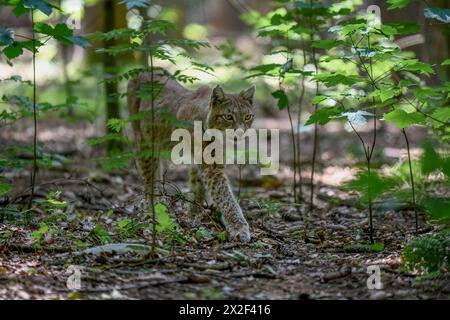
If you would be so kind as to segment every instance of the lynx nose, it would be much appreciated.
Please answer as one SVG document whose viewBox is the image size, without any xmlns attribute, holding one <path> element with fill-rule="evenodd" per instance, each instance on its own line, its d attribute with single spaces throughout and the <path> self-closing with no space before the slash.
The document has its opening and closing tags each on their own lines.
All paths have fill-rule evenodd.
<svg viewBox="0 0 450 320">
<path fill-rule="evenodd" d="M 236 131 L 236 137 L 239 139 L 241 139 L 244 135 L 245 132 L 244 131 L 242 128 L 238 128 Z"/>
<path fill-rule="evenodd" d="M 245 132 L 242 128 L 239 128 L 235 130 L 235 141 L 238 141 L 243 139 Z"/>
</svg>

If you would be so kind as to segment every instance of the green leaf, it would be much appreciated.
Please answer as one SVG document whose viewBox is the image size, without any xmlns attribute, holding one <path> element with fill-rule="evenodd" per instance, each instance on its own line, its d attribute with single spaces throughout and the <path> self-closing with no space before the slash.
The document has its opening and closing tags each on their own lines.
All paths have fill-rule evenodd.
<svg viewBox="0 0 450 320">
<path fill-rule="evenodd" d="M 306 16 L 326 16 L 332 14 L 331 9 L 330 11 L 331 5 L 332 4 L 317 2 L 312 2 L 295 1 L 294 6 L 299 9 L 300 14 Z"/>
<path fill-rule="evenodd" d="M 374 116 L 374 114 L 366 111 L 360 110 L 353 112 L 345 112 L 340 115 L 341 116 L 347 117 L 347 121 L 351 123 L 353 125 L 357 125 L 359 126 L 364 125 L 368 122 L 367 121 L 366 117 Z"/>
<path fill-rule="evenodd" d="M 290 58 L 289 60 L 280 67 L 280 71 L 279 71 L 281 75 L 286 74 L 284 73 L 291 71 L 293 67 L 293 58 Z"/>
<path fill-rule="evenodd" d="M 310 100 L 311 104 L 319 104 L 319 103 L 328 99 L 328 97 L 323 95 L 318 95 L 320 96 L 315 96 L 311 101 Z"/>
<path fill-rule="evenodd" d="M 214 237 L 213 236 L 210 231 L 209 231 L 203 227 L 201 227 L 196 231 L 195 236 L 196 240 L 200 240 L 204 239 L 206 240 L 210 240 Z"/>
<path fill-rule="evenodd" d="M 370 193 L 372 200 L 373 200 L 388 192 L 400 183 L 396 179 L 389 177 L 380 177 L 377 172 L 371 172 L 370 177 L 366 171 L 361 171 L 357 173 L 356 178 L 346 183 L 344 186 L 347 189 L 353 190 L 361 194 L 361 199 L 364 203 L 368 202 L 369 196 L 369 183 L 370 185 Z"/>
<path fill-rule="evenodd" d="M 119 132 L 128 125 L 128 121 L 123 119 L 113 118 L 107 120 L 107 127 L 115 131 L 115 132 Z"/>
<path fill-rule="evenodd" d="M 0 181 L 0 196 L 4 195 L 5 194 L 6 194 L 12 190 L 12 186 L 9 184 L 5 182 Z"/>
<path fill-rule="evenodd" d="M 348 24 L 342 27 L 342 28 L 340 31 L 340 32 L 343 36 L 347 36 L 351 34 L 353 34 L 357 31 L 360 31 L 366 28 L 368 24 L 364 23 L 358 23 L 356 24 Z"/>
<path fill-rule="evenodd" d="M 426 141 L 423 145 L 423 153 L 422 153 L 420 161 L 421 165 L 421 170 L 424 175 L 428 175 L 442 168 L 442 160 L 440 156 L 435 150 L 430 142 Z"/>
<path fill-rule="evenodd" d="M 382 243 L 364 244 L 366 243 L 352 243 L 344 246 L 344 250 L 350 252 L 380 252 L 384 251 L 384 244 Z"/>
<path fill-rule="evenodd" d="M 395 97 L 401 93 L 402 92 L 394 87 L 391 87 L 389 88 L 377 90 L 372 93 L 374 97 L 378 96 L 380 98 L 381 102 L 384 102 L 390 99 Z"/>
<path fill-rule="evenodd" d="M 7 47 L 3 50 L 3 52 L 8 58 L 9 59 L 13 59 L 19 56 L 23 53 L 23 50 L 21 46 L 17 45 L 17 43 L 14 43 L 14 45 L 11 45 Z"/>
<path fill-rule="evenodd" d="M 113 152 L 109 157 L 102 159 L 105 160 L 101 162 L 101 166 L 105 171 L 109 171 L 115 169 L 121 169 L 129 167 L 134 158 L 134 154 L 131 152 Z"/>
<path fill-rule="evenodd" d="M 282 90 L 276 90 L 278 91 L 272 92 L 272 96 L 278 100 L 278 106 L 279 110 L 282 110 L 287 107 L 288 103 L 288 98 L 284 91 Z"/>
<path fill-rule="evenodd" d="M 122 4 L 126 3 L 127 10 L 130 10 L 136 8 L 145 8 L 149 6 L 150 4 L 150 0 L 123 0 L 118 3 Z"/>
<path fill-rule="evenodd" d="M 294 25 L 290 30 L 300 35 L 305 34 L 313 34 L 314 32 L 314 30 L 310 28 L 308 28 L 298 25 Z"/>
<path fill-rule="evenodd" d="M 18 18 L 26 13 L 28 13 L 30 9 L 24 7 L 22 2 L 19 2 L 13 10 L 13 12 Z"/>
<path fill-rule="evenodd" d="M 324 73 L 314 76 L 314 79 L 321 82 L 325 84 L 325 86 L 330 87 L 335 86 L 339 84 L 350 85 L 352 85 L 360 81 L 360 78 L 357 76 L 349 76 L 338 73 Z"/>
<path fill-rule="evenodd" d="M 386 0 L 387 3 L 391 5 L 388 8 L 388 10 L 397 9 L 395 8 L 400 9 L 404 8 L 410 4 L 413 0 Z"/>
<path fill-rule="evenodd" d="M 426 7 L 424 13 L 425 17 L 431 19 L 435 19 L 442 22 L 446 23 L 450 23 L 450 9 L 433 7 Z"/>
<path fill-rule="evenodd" d="M 168 30 L 176 30 L 177 26 L 171 22 L 170 22 L 166 20 L 158 20 L 154 19 L 147 23 L 143 29 L 144 32 L 151 33 L 158 33 L 162 35 L 165 35 Z M 202 43 L 198 41 L 193 41 L 193 43 L 195 42 Z"/>
<path fill-rule="evenodd" d="M 84 38 L 80 36 L 73 36 L 73 30 L 68 27 L 66 23 L 60 23 L 53 27 L 49 25 L 44 23 L 39 22 L 35 24 L 34 29 L 36 32 L 50 36 L 62 43 L 67 44 L 74 44 L 80 46 L 84 48 L 91 46 L 91 44 Z"/>
<path fill-rule="evenodd" d="M 68 27 L 66 23 L 59 23 L 54 27 L 42 22 L 37 22 L 34 27 L 34 30 L 39 33 L 47 35 L 65 44 L 74 44 L 84 48 L 90 47 L 92 45 L 85 38 L 78 36 L 73 36 L 73 30 Z"/>
<path fill-rule="evenodd" d="M 381 32 L 387 36 L 390 36 L 398 34 L 398 30 L 395 27 L 387 25 L 381 25 Z"/>
<path fill-rule="evenodd" d="M 122 141 L 122 136 L 118 133 L 109 133 L 104 136 L 91 138 L 87 139 L 87 144 L 92 145 L 96 145 L 111 141 Z"/>
<path fill-rule="evenodd" d="M 28 50 L 28 51 L 37 53 L 38 52 L 38 48 L 45 44 L 39 41 L 38 40 L 33 42 L 34 41 L 30 40 L 28 41 L 24 41 L 16 42 L 18 46 L 20 46 L 23 48 Z"/>
<path fill-rule="evenodd" d="M 97 224 L 93 230 L 93 233 L 99 238 L 101 243 L 103 244 L 108 243 L 110 243 L 112 239 L 108 231 L 103 228 L 100 224 Z"/>
<path fill-rule="evenodd" d="M 434 71 L 431 65 L 426 63 L 421 62 L 416 59 L 412 59 L 404 61 L 395 67 L 395 70 L 401 71 L 405 71 L 418 72 L 421 74 L 425 74 L 427 75 L 434 74 Z"/>
<path fill-rule="evenodd" d="M 315 113 L 311 115 L 307 121 L 306 120 L 305 125 L 309 125 L 313 124 L 317 122 L 321 125 L 325 125 L 335 117 L 339 115 L 342 111 L 342 109 L 338 107 L 323 107 L 318 109 Z"/>
<path fill-rule="evenodd" d="M 432 113 L 432 117 L 443 122 L 448 122 L 450 119 L 450 107 L 443 107 L 436 110 Z"/>
<path fill-rule="evenodd" d="M 119 221 L 118 220 L 117 226 L 122 229 L 128 226 L 131 222 L 129 219 L 125 218 L 123 219 Z"/>
<path fill-rule="evenodd" d="M 436 274 L 440 271 L 447 270 L 450 268 L 450 250 L 448 249 L 450 245 L 450 229 L 445 229 L 428 236 L 424 236 L 413 238 L 407 243 L 403 252 L 404 262 L 404 266 L 407 271 L 428 275 Z"/>
<path fill-rule="evenodd" d="M 311 46 L 315 48 L 328 49 L 330 49 L 338 46 L 342 44 L 344 42 L 340 40 L 330 39 L 326 39 L 328 40 L 316 40 L 312 42 Z"/>
<path fill-rule="evenodd" d="M 277 71 L 282 67 L 280 66 L 282 65 L 273 63 L 274 64 L 265 64 L 259 65 L 254 67 L 249 70 L 251 72 L 255 72 L 255 73 L 246 77 L 246 78 L 250 78 L 259 76 L 264 75 L 275 75 L 275 70 Z"/>
<path fill-rule="evenodd" d="M 400 80 L 399 85 L 401 87 L 408 87 L 412 86 L 417 85 L 417 83 L 413 81 L 406 79 L 402 79 L 404 80 Z"/>
<path fill-rule="evenodd" d="M 450 59 L 447 59 L 440 64 L 443 66 L 450 65 Z"/>
<path fill-rule="evenodd" d="M 72 43 L 79 46 L 83 48 L 86 48 L 91 47 L 91 43 L 87 40 L 84 38 L 80 36 L 68 36 L 64 38 L 66 39 Z"/>
<path fill-rule="evenodd" d="M 154 208 L 156 216 L 157 223 L 156 230 L 159 232 L 168 231 L 172 231 L 177 225 L 177 224 L 173 222 L 170 216 L 167 211 L 167 207 L 163 204 L 159 203 L 157 203 Z"/>
<path fill-rule="evenodd" d="M 34 241 L 40 241 L 45 235 L 49 230 L 48 224 L 42 223 L 37 231 L 32 232 L 32 234 L 31 236 Z"/>
<path fill-rule="evenodd" d="M 60 23 L 53 27 L 45 23 L 40 22 L 36 22 L 34 26 L 34 30 L 39 33 L 48 35 L 56 38 L 57 37 L 62 37 L 69 36 L 73 34 L 73 30 L 68 27 L 65 23 Z"/>
<path fill-rule="evenodd" d="M 392 27 L 396 29 L 396 33 L 395 34 L 399 35 L 403 35 L 414 34 L 419 32 L 421 28 L 419 24 L 412 22 L 403 22 L 399 23 L 388 23 L 383 25 Z"/>
<path fill-rule="evenodd" d="M 401 109 L 396 109 L 384 115 L 384 120 L 394 124 L 398 127 L 402 129 L 408 127 L 412 125 L 417 125 L 424 124 L 425 122 L 425 118 L 421 113 L 417 112 L 408 113 Z"/>
<path fill-rule="evenodd" d="M 54 6 L 45 1 L 41 0 L 23 0 L 23 2 L 22 3 L 24 8 L 33 9 L 39 10 L 40 11 L 45 14 L 45 15 L 50 16 L 54 7 Z"/>
<path fill-rule="evenodd" d="M 0 45 L 11 45 L 14 43 L 13 38 L 13 32 L 10 30 L 4 27 L 0 27 Z"/>
<path fill-rule="evenodd" d="M 424 201 L 424 206 L 431 219 L 436 223 L 445 223 L 450 222 L 450 199 L 434 198 L 429 198 Z"/>
</svg>

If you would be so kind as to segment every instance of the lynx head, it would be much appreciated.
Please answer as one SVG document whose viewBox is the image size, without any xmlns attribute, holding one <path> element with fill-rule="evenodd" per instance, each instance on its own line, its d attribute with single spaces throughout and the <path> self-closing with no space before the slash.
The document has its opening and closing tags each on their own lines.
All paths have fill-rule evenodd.
<svg viewBox="0 0 450 320">
<path fill-rule="evenodd" d="M 227 129 L 235 129 L 233 130 L 241 129 L 244 131 L 251 127 L 254 118 L 253 105 L 253 98 L 255 90 L 254 86 L 251 87 L 238 93 L 225 93 L 221 87 L 218 84 L 212 91 L 212 92 L 209 104 L 209 109 L 207 121 L 207 127 L 210 129 L 217 129 L 223 131 Z"/>
</svg>

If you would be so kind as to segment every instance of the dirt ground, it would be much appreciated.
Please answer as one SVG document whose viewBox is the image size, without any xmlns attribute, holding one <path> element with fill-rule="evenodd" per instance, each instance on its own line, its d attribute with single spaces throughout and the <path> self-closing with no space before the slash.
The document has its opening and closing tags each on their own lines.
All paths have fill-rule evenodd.
<svg viewBox="0 0 450 320">
<path fill-rule="evenodd" d="M 277 177 L 255 178 L 253 168 L 243 168 L 240 184 L 236 168 L 230 168 L 230 175 L 252 232 L 252 241 L 248 244 L 223 241 L 223 228 L 209 209 L 199 222 L 187 218 L 186 205 L 175 191 L 168 188 L 164 201 L 178 225 L 177 236 L 183 236 L 183 243 L 169 242 L 167 235 L 158 234 L 158 250 L 153 254 L 136 250 L 121 252 L 118 248 L 93 254 L 83 253 L 82 249 L 98 247 L 106 243 L 129 243 L 151 245 L 152 235 L 148 216 L 142 205 L 141 183 L 134 167 L 104 173 L 94 159 L 101 155 L 101 151 L 84 143 L 85 138 L 98 134 L 88 123 L 66 126 L 56 121 L 42 126 L 39 139 L 54 154 L 73 158 L 72 162 L 56 161 L 52 169 L 39 171 L 36 202 L 29 212 L 13 210 L 27 202 L 29 170 L 4 171 L 2 176 L 14 182 L 14 191 L 0 199 L 3 215 L 0 225 L 0 299 L 380 299 L 448 299 L 450 295 L 449 275 L 422 277 L 404 271 L 401 266 L 401 252 L 406 242 L 414 236 L 414 213 L 407 209 L 393 210 L 378 202 L 374 215 L 375 241 L 384 244 L 384 250 L 375 252 L 356 245 L 368 242 L 367 210 L 357 204 L 357 197 L 342 190 L 339 185 L 355 173 L 356 158 L 344 158 L 344 150 L 358 142 L 349 132 L 336 136 L 333 128 L 322 130 L 321 167 L 316 178 L 316 208 L 309 214 L 307 204 L 302 204 L 297 211 L 292 199 L 289 158 L 285 158 Z M 380 132 L 379 143 L 386 146 L 384 156 L 395 162 L 405 154 L 398 134 L 385 128 Z M 5 149 L 28 140 L 30 131 L 23 127 L 0 132 L 0 141 Z M 172 168 L 166 178 L 182 192 L 187 192 L 186 168 Z M 367 289 L 368 265 L 380 267 L 382 289 Z M 48 194 L 59 190 L 54 199 L 68 202 L 62 209 L 49 206 Z M 81 287 L 75 290 L 69 285 L 75 270 L 79 270 Z M 307 170 L 303 174 L 303 197 L 306 202 L 309 192 Z M 413 151 L 417 149 L 423 136 L 419 129 L 412 137 Z M 288 154 L 289 138 L 287 129 L 282 138 L 282 154 Z M 44 221 L 50 229 L 36 241 L 36 232 Z M 432 230 L 420 216 L 420 234 L 426 234 Z M 311 146 L 311 134 L 304 134 L 305 156 Z M 130 221 L 128 232 L 117 227 L 121 221 Z M 308 158 L 303 156 L 304 167 L 308 169 Z M 202 226 L 202 234 L 197 231 Z"/>
</svg>

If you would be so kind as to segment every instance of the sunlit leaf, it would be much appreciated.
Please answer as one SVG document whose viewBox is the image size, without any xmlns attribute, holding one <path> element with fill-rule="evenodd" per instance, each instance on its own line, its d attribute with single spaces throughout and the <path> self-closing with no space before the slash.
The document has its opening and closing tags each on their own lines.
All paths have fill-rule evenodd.
<svg viewBox="0 0 450 320">
<path fill-rule="evenodd" d="M 338 46 L 342 44 L 344 42 L 340 40 L 330 39 L 326 39 L 328 40 L 316 40 L 312 42 L 311 46 L 315 48 L 328 49 L 330 49 Z"/>
<path fill-rule="evenodd" d="M 431 65 L 423 62 L 421 62 L 416 59 L 411 59 L 409 60 L 403 61 L 395 67 L 395 70 L 400 71 L 406 71 L 417 72 L 423 74 L 429 75 L 434 73 L 434 71 Z"/>
<path fill-rule="evenodd" d="M 122 4 L 126 3 L 127 10 L 130 10 L 136 8 L 145 8 L 149 6 L 151 1 L 149 0 L 123 0 L 118 3 Z"/>
<path fill-rule="evenodd" d="M 325 86 L 330 87 L 335 86 L 339 84 L 349 85 L 353 85 L 361 80 L 358 76 L 348 76 L 343 74 L 337 73 L 322 73 L 315 76 L 314 75 L 314 79 L 319 81 L 325 84 Z"/>
<path fill-rule="evenodd" d="M 435 19 L 441 22 L 448 23 L 450 22 L 450 9 L 433 7 L 429 7 L 425 8 L 424 14 L 426 18 Z"/>
<path fill-rule="evenodd" d="M 425 117 L 421 113 L 417 112 L 408 113 L 401 109 L 396 109 L 384 115 L 384 120 L 390 122 L 394 124 L 398 127 L 402 129 L 408 127 L 412 125 L 417 125 L 424 124 L 425 122 Z"/>
<path fill-rule="evenodd" d="M 22 3 L 23 7 L 30 9 L 35 9 L 40 11 L 45 14 L 45 15 L 50 16 L 54 7 L 54 6 L 47 2 L 42 0 L 23 0 Z"/>
<path fill-rule="evenodd" d="M 450 65 L 450 59 L 447 59 L 440 64 L 443 66 Z"/>
<path fill-rule="evenodd" d="M 450 107 L 443 107 L 436 110 L 432 113 L 432 116 L 433 118 L 445 123 L 449 122 L 450 118 Z M 437 124 L 440 125 L 440 124 L 441 123 Z"/>
<path fill-rule="evenodd" d="M 292 71 L 293 65 L 293 58 L 290 58 L 289 60 L 280 67 L 280 74 L 285 74 L 285 73 L 290 71 L 291 69 Z"/>
<path fill-rule="evenodd" d="M 396 29 L 396 35 L 403 35 L 414 34 L 419 32 L 421 28 L 419 24 L 412 22 L 401 22 L 399 23 L 391 23 L 383 24 L 383 26 L 389 26 Z"/>
<path fill-rule="evenodd" d="M 321 125 L 325 125 L 326 124 L 330 121 L 337 116 L 341 114 L 342 110 L 341 108 L 333 107 L 323 107 L 318 109 L 315 113 L 311 115 L 307 121 L 306 120 L 305 125 L 309 125 L 313 124 L 317 122 Z"/>
<path fill-rule="evenodd" d="M 352 125 L 356 125 L 361 126 L 359 125 L 364 125 L 368 122 L 367 121 L 366 117 L 373 116 L 374 116 L 374 114 L 366 111 L 358 110 L 359 111 L 351 112 L 345 112 L 340 115 L 348 118 L 347 119 Z"/>
<path fill-rule="evenodd" d="M 84 38 L 80 36 L 69 36 L 65 37 L 68 41 L 83 48 L 87 48 L 91 46 L 91 43 L 87 40 Z"/>
<path fill-rule="evenodd" d="M 11 45 L 14 43 L 13 38 L 14 36 L 12 31 L 4 27 L 0 27 L 0 45 Z"/>
<path fill-rule="evenodd" d="M 409 5 L 413 0 L 386 0 L 387 3 L 391 5 L 387 8 L 390 10 L 395 9 L 401 9 Z"/>
</svg>

